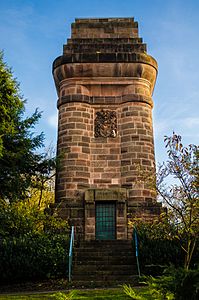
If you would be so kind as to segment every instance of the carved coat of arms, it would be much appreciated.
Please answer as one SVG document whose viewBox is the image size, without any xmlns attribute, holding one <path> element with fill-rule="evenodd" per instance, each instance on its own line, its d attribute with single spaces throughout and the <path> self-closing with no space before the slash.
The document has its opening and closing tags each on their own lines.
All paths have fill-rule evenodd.
<svg viewBox="0 0 199 300">
<path fill-rule="evenodd" d="M 95 137 L 111 137 L 113 138 L 117 136 L 117 122 L 116 113 L 115 111 L 103 110 L 101 111 L 96 113 L 95 124 Z"/>
</svg>

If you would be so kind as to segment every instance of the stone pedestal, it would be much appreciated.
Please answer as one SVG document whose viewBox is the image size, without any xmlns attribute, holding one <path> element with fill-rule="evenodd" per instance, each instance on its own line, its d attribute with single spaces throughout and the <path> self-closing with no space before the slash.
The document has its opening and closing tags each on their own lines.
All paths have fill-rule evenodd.
<svg viewBox="0 0 199 300">
<path fill-rule="evenodd" d="M 64 46 L 63 55 L 57 58 L 53 64 L 53 73 L 58 95 L 59 122 L 58 127 L 58 152 L 61 156 L 61 167 L 57 170 L 56 193 L 56 200 L 59 205 L 61 215 L 70 220 L 71 224 L 75 225 L 80 236 L 86 239 L 95 239 L 95 207 L 97 202 L 114 202 L 116 206 L 116 239 L 122 239 L 131 238 L 131 229 L 128 229 L 128 220 L 127 215 L 131 214 L 147 218 L 151 218 L 160 213 L 160 207 L 157 203 L 154 192 L 145 185 L 140 183 L 137 168 L 138 164 L 147 171 L 155 166 L 152 118 L 152 110 L 153 104 L 152 95 L 157 73 L 157 62 L 146 53 L 146 46 L 138 35 L 138 25 L 133 18 L 106 18 L 104 19 L 76 19 L 72 26 L 72 33 L 71 37 Z"/>
</svg>

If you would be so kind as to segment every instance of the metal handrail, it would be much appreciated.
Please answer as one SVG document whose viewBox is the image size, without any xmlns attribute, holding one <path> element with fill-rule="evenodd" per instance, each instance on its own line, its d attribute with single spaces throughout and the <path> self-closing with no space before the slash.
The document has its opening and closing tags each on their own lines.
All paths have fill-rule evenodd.
<svg viewBox="0 0 199 300">
<path fill-rule="evenodd" d="M 74 226 L 72 226 L 71 229 L 70 245 L 69 252 L 69 259 L 68 272 L 68 276 L 69 282 L 71 281 L 72 265 L 73 248 L 74 242 Z"/>
<path fill-rule="evenodd" d="M 139 259 L 139 251 L 138 242 L 137 231 L 136 227 L 134 227 L 133 232 L 135 244 L 135 248 L 136 260 L 138 273 L 139 277 L 141 276 L 140 272 Z"/>
</svg>

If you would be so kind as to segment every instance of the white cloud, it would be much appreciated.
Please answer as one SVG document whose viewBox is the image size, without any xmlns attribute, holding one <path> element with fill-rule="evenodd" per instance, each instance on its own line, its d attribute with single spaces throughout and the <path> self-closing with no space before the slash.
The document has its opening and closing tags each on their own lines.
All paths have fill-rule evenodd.
<svg viewBox="0 0 199 300">
<path fill-rule="evenodd" d="M 58 124 L 58 114 L 54 114 L 50 116 L 49 116 L 47 120 L 48 124 L 55 128 L 57 128 Z"/>
<path fill-rule="evenodd" d="M 186 118 L 183 120 L 182 121 L 186 127 L 188 127 L 190 129 L 194 128 L 196 126 L 199 126 L 199 116 L 198 118 L 196 117 L 189 117 L 187 118 Z M 198 129 L 199 127 L 197 128 Z"/>
</svg>

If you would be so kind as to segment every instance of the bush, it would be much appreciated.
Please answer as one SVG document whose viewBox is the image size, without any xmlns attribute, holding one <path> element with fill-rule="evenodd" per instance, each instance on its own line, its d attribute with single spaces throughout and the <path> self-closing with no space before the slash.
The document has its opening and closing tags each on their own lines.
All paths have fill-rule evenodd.
<svg viewBox="0 0 199 300">
<path fill-rule="evenodd" d="M 135 289 L 130 286 L 124 285 L 123 287 L 124 291 L 127 295 L 133 299 L 142 300 L 150 299 L 159 300 L 163 300 L 167 299 L 170 300 L 174 299 L 179 300 L 197 300 L 199 297 L 199 270 L 187 270 L 182 268 L 176 269 L 172 267 L 165 272 L 166 274 L 160 277 L 156 278 L 152 277 L 145 277 L 145 282 L 146 286 L 140 290 Z"/>
<path fill-rule="evenodd" d="M 21 282 L 29 280 L 38 280 L 52 278 L 65 277 L 67 272 L 67 264 L 69 244 L 68 226 L 67 221 L 58 217 L 56 210 L 52 211 L 48 203 L 40 207 L 37 202 L 32 200 L 19 201 L 14 203 L 9 203 L 4 201 L 0 201 L 0 282 L 4 283 Z"/>
<path fill-rule="evenodd" d="M 19 282 L 29 280 L 38 280 L 52 278 L 65 277 L 67 272 L 68 248 L 69 241 L 66 235 L 57 234 L 57 235 L 44 234 L 32 235 L 31 234 L 13 238 L 5 237 L 0 240 L 0 282 L 5 284 L 6 283 Z"/>
<path fill-rule="evenodd" d="M 172 277 L 172 284 L 166 287 L 175 294 L 175 299 L 182 300 L 186 300 L 186 299 L 190 300 L 194 300 L 199 299 L 199 268 L 198 268 L 194 270 L 188 270 L 181 268 L 178 269 L 170 268 L 165 273 Z"/>
<path fill-rule="evenodd" d="M 169 266 L 173 264 L 176 268 L 183 267 L 185 258 L 184 251 L 182 247 L 181 241 L 178 236 L 178 227 L 170 221 L 167 215 L 163 213 L 159 218 L 155 219 L 150 223 L 144 222 L 140 219 L 135 219 L 135 218 L 130 221 L 130 225 L 134 228 L 136 227 L 137 234 L 138 238 L 139 256 L 140 268 L 142 274 L 155 276 L 156 275 L 161 275 L 164 269 Z M 197 261 L 199 250 L 199 243 L 197 242 L 194 250 L 190 267 L 194 268 Z M 133 241 L 133 246 L 135 249 L 134 239 Z"/>
<path fill-rule="evenodd" d="M 162 225 L 158 223 L 157 226 L 153 223 L 146 223 L 140 222 L 136 224 L 138 239 L 139 254 L 139 258 L 141 273 L 147 275 L 161 275 L 164 269 L 172 264 L 177 267 L 178 266 L 183 266 L 184 258 L 184 254 L 178 239 L 174 238 L 171 239 L 170 236 L 163 232 L 164 229 Z M 135 249 L 134 239 L 133 241 L 133 246 Z"/>
<path fill-rule="evenodd" d="M 183 266 L 183 252 L 177 240 L 173 240 L 157 239 L 151 239 L 145 236 L 139 235 L 139 256 L 141 271 L 146 275 L 161 275 L 166 266 L 168 266 L 172 264 L 176 266 Z"/>
</svg>

